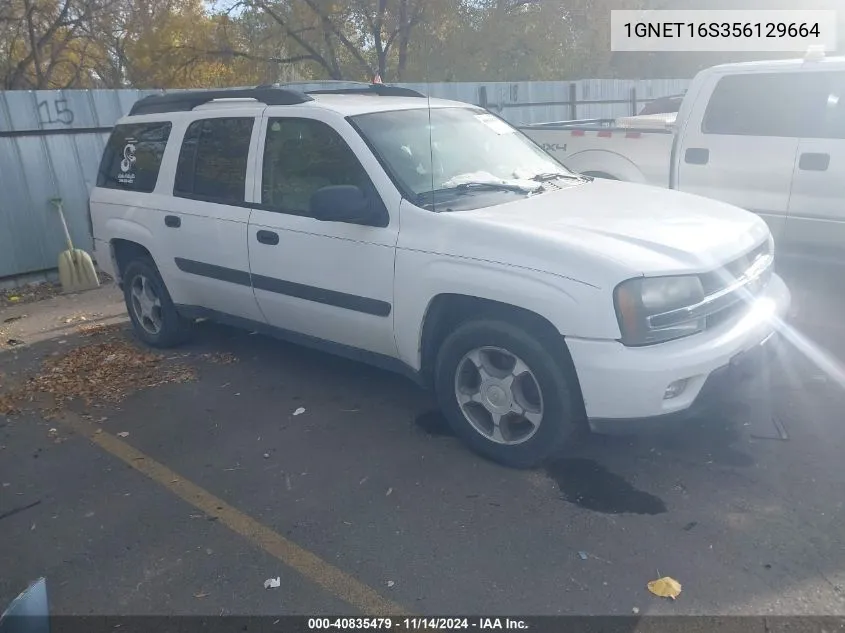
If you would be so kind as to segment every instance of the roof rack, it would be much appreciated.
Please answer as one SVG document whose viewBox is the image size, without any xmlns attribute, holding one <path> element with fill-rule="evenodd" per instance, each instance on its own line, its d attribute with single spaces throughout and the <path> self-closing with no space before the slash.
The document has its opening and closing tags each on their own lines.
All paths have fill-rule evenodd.
<svg viewBox="0 0 845 633">
<path fill-rule="evenodd" d="M 148 96 L 137 101 L 130 110 L 129 116 L 191 110 L 198 106 L 220 99 L 252 99 L 266 105 L 295 105 L 313 101 L 311 94 L 367 94 L 381 96 L 412 97 L 426 98 L 424 94 L 408 88 L 383 84 L 352 81 L 331 80 L 329 81 L 305 81 L 263 85 L 250 88 L 182 91 Z M 342 84 L 356 87 L 299 89 L 296 87 L 317 86 L 323 84 Z"/>
<path fill-rule="evenodd" d="M 317 86 L 327 84 L 353 86 L 349 87 L 316 88 L 301 90 L 304 94 L 368 94 L 380 96 L 414 97 L 425 98 L 425 95 L 413 89 L 375 82 L 371 83 L 346 80 L 317 80 L 311 81 L 285 82 L 271 85 L 275 88 L 287 88 L 301 86 Z M 261 88 L 272 87 L 267 85 Z"/>
<path fill-rule="evenodd" d="M 132 106 L 129 115 L 152 114 L 179 111 L 189 111 L 198 106 L 219 99 L 253 99 L 266 105 L 295 105 L 314 100 L 303 92 L 290 89 L 265 86 L 255 88 L 199 91 L 186 91 L 147 96 L 139 100 Z"/>
</svg>

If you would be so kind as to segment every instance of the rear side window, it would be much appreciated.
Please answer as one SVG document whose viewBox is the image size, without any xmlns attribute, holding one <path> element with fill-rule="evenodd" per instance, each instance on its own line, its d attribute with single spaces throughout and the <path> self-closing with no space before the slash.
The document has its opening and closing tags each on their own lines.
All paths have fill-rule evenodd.
<svg viewBox="0 0 845 633">
<path fill-rule="evenodd" d="M 218 118 L 193 121 L 186 131 L 178 161 L 173 195 L 221 203 L 242 204 L 245 199 L 245 184 L 250 142 L 255 119 L 251 117 Z"/>
<path fill-rule="evenodd" d="M 842 73 L 815 72 L 769 73 L 732 75 L 721 78 L 714 89 L 707 107 L 702 125 L 702 132 L 706 134 L 801 138 L 830 136 L 834 133 L 832 126 L 837 119 L 837 104 L 841 96 Z"/>
<path fill-rule="evenodd" d="M 172 127 L 171 122 L 156 122 L 152 123 L 124 124 L 115 126 L 107 143 L 101 162 L 97 179 L 97 187 L 149 193 L 154 190 L 167 143 Z"/>
</svg>

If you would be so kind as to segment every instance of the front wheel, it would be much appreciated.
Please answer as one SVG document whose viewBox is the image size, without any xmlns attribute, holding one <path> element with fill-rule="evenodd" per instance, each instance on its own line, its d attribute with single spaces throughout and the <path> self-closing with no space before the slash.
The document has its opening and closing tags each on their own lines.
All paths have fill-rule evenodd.
<svg viewBox="0 0 845 633">
<path fill-rule="evenodd" d="M 578 427 L 572 402 L 572 390 L 560 362 L 550 354 L 549 346 L 513 324 L 503 321 L 472 321 L 460 326 L 444 342 L 439 351 L 435 371 L 435 390 L 440 405 L 454 432 L 476 452 L 504 465 L 519 468 L 530 468 L 556 455 Z"/>
</svg>

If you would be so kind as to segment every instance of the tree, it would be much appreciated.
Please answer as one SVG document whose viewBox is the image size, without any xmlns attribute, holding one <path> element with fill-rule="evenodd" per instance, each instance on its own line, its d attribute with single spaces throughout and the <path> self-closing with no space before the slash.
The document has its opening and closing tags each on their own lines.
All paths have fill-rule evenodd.
<svg viewBox="0 0 845 633">
<path fill-rule="evenodd" d="M 415 30 L 422 22 L 429 4 L 426 0 L 351 0 L 345 3 L 328 0 L 243 0 L 240 4 L 249 15 L 266 17 L 277 26 L 289 53 L 287 58 L 276 57 L 271 60 L 279 64 L 300 64 L 314 75 L 322 75 L 334 80 L 349 79 L 371 80 L 376 73 L 384 80 L 400 81 L 408 63 L 411 40 Z"/>
<path fill-rule="evenodd" d="M 97 41 L 89 37 L 85 27 L 97 16 L 108 15 L 117 0 L 4 0 L 0 8 L 0 76 L 4 89 L 38 89 L 80 87 L 91 85 L 93 78 L 90 73 L 91 59 L 103 53 Z"/>
</svg>

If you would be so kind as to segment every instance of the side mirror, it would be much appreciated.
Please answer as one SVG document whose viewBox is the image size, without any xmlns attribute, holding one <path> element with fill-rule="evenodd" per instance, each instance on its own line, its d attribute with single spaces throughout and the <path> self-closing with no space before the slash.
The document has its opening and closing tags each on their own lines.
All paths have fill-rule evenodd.
<svg viewBox="0 0 845 633">
<path fill-rule="evenodd" d="M 362 189 L 356 186 L 347 185 L 326 186 L 313 193 L 310 199 L 310 210 L 312 217 L 320 221 L 339 222 L 368 225 L 376 223 L 379 218 L 379 210 L 367 198 Z"/>
</svg>

